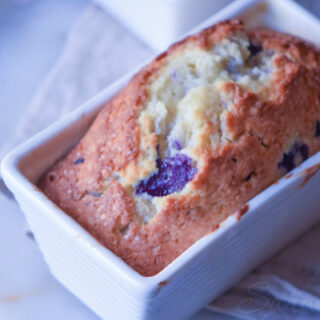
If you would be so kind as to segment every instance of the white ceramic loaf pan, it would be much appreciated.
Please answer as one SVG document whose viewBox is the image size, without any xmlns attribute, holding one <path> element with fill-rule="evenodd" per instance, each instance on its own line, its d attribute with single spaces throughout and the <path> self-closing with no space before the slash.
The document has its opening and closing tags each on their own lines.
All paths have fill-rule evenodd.
<svg viewBox="0 0 320 320">
<path fill-rule="evenodd" d="M 311 226 L 320 220 L 320 173 L 320 152 L 314 155 L 293 171 L 250 201 L 243 207 L 245 214 L 236 213 L 224 222 L 218 229 L 197 242 L 157 275 L 150 277 L 144 277 L 137 273 L 111 252 L 102 246 L 89 234 L 72 219 L 48 199 L 34 184 L 46 169 L 70 150 L 86 131 L 102 104 L 122 88 L 130 79 L 132 72 L 108 88 L 63 119 L 26 142 L 8 155 L 2 163 L 2 171 L 5 182 L 14 194 L 26 216 L 52 273 L 72 292 L 101 317 L 105 319 L 153 319 L 183 319 L 197 311 L 226 290 L 247 273 Z M 201 25 L 197 30 L 215 23 L 220 20 L 241 16 L 248 26 L 264 25 L 296 34 L 320 45 L 320 24 L 317 19 L 289 0 L 276 0 L 248 1 L 239 0 Z"/>
</svg>

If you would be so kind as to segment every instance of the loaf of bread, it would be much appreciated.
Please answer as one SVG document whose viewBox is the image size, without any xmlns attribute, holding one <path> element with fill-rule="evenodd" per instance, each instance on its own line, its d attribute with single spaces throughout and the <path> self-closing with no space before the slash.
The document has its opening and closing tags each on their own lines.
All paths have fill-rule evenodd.
<svg viewBox="0 0 320 320">
<path fill-rule="evenodd" d="M 133 77 L 126 87 L 106 103 L 88 131 L 75 148 L 63 159 L 59 161 L 43 175 L 38 185 L 50 199 L 79 223 L 102 244 L 111 250 L 142 275 L 151 276 L 159 272 L 195 242 L 215 229 L 222 221 L 235 212 L 250 199 L 320 149 L 320 51 L 312 45 L 292 36 L 265 29 L 246 31 L 239 20 L 231 20 L 213 26 L 172 46 Z"/>
</svg>

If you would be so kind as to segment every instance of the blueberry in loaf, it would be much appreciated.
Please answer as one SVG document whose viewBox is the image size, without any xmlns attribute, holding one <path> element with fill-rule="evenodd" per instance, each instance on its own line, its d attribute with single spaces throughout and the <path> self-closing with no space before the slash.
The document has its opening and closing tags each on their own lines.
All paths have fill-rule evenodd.
<svg viewBox="0 0 320 320">
<path fill-rule="evenodd" d="M 40 180 L 39 185 L 46 195 L 94 236 L 99 241 L 144 276 L 151 276 L 159 272 L 196 241 L 208 233 L 251 198 L 320 149 L 320 52 L 314 46 L 294 37 L 267 29 L 246 31 L 240 21 L 231 20 L 213 26 L 174 45 L 135 75 L 126 87 L 113 98 L 107 102 L 86 134 L 75 148 L 63 159 L 57 162 Z"/>
</svg>

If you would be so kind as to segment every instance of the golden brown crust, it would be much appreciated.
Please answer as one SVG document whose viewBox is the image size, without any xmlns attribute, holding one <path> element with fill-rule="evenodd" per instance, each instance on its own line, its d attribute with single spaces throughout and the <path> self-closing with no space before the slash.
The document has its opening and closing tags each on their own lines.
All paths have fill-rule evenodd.
<svg viewBox="0 0 320 320">
<path fill-rule="evenodd" d="M 165 62 L 166 57 L 192 44 L 204 48 L 210 48 L 218 41 L 237 31 L 243 31 L 243 26 L 238 20 L 231 20 L 211 27 L 174 45 L 150 64 L 142 69 L 119 94 L 107 103 L 85 136 L 66 158 L 60 161 L 43 176 L 39 185 L 48 197 L 77 221 L 103 244 L 143 275 L 150 276 L 159 272 L 196 241 L 211 231 L 228 216 L 247 201 L 284 174 L 279 168 L 278 164 L 289 145 L 298 136 L 308 145 L 310 155 L 320 149 L 320 139 L 314 137 L 315 121 L 320 120 L 320 52 L 312 46 L 297 38 L 269 30 L 258 30 L 247 33 L 253 41 L 258 41 L 264 48 L 281 53 L 275 61 L 280 70 L 267 88 L 263 99 L 255 93 L 246 91 L 234 83 L 226 83 L 224 89 L 232 94 L 236 112 L 230 113 L 226 120 L 226 125 L 233 133 L 233 142 L 227 144 L 217 151 L 208 149 L 203 151 L 203 164 L 193 182 L 193 189 L 202 191 L 189 194 L 183 194 L 178 197 L 167 197 L 161 209 L 149 223 L 141 225 L 137 218 L 134 201 L 112 175 L 112 172 L 120 170 L 131 164 L 136 162 L 139 152 L 140 138 L 140 129 L 136 120 L 148 96 L 146 85 Z M 107 189 L 101 191 L 107 180 L 109 184 Z"/>
</svg>

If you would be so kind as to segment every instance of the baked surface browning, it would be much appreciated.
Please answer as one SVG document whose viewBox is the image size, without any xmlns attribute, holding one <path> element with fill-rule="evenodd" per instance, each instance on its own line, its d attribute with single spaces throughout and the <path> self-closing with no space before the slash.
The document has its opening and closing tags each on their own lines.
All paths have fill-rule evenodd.
<svg viewBox="0 0 320 320">
<path fill-rule="evenodd" d="M 127 86 L 106 104 L 86 134 L 75 148 L 63 159 L 59 161 L 40 179 L 39 186 L 50 199 L 77 221 L 99 241 L 121 258 L 142 275 L 151 276 L 159 272 L 196 241 L 213 230 L 220 223 L 250 199 L 301 162 L 320 149 L 320 61 L 320 52 L 311 45 L 291 36 L 268 30 L 245 31 L 241 22 L 233 19 L 211 27 L 174 45 L 135 75 Z"/>
</svg>

